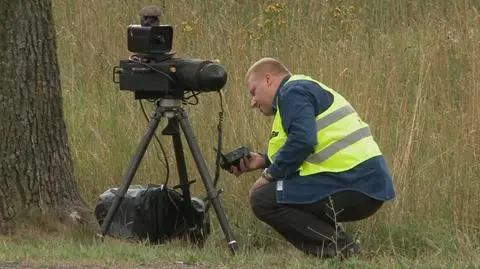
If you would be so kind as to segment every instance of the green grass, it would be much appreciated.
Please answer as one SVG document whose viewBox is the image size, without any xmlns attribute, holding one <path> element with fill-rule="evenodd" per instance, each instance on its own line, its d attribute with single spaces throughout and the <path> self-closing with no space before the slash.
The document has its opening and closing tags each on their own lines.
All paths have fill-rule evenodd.
<svg viewBox="0 0 480 269">
<path fill-rule="evenodd" d="M 175 31 L 174 48 L 179 57 L 215 59 L 225 66 L 229 77 L 223 93 L 225 101 L 224 149 L 229 150 L 244 145 L 256 150 L 265 150 L 271 121 L 251 111 L 243 79 L 247 68 L 257 59 L 267 56 L 279 57 L 293 72 L 310 75 L 343 94 L 369 124 L 386 158 L 394 179 L 397 199 L 383 207 L 378 214 L 367 220 L 346 226 L 362 240 L 368 254 L 353 262 L 352 267 L 370 266 L 408 268 L 425 266 L 462 268 L 472 264 L 479 264 L 480 178 L 480 2 L 472 0 L 458 1 L 408 0 L 264 1 L 206 1 L 181 0 L 165 2 L 166 8 L 162 23 L 173 24 Z M 113 186 L 118 186 L 146 125 L 140 107 L 129 92 L 121 92 L 111 80 L 112 68 L 129 55 L 126 42 L 126 26 L 138 22 L 137 11 L 151 1 L 96 1 L 54 0 L 54 7 L 65 116 L 75 165 L 75 174 L 80 192 L 92 208 L 99 193 Z M 238 258 L 231 259 L 225 252 L 223 235 L 218 228 L 208 242 L 214 247 L 204 251 L 185 250 L 209 264 L 247 265 L 251 267 L 282 265 L 301 268 L 324 265 L 301 256 L 273 232 L 255 219 L 250 212 L 247 198 L 249 187 L 259 174 L 253 173 L 238 179 L 222 172 L 219 187 L 226 189 L 221 198 L 232 228 L 246 248 Z M 42 260 L 42 255 L 54 255 L 53 260 L 96 260 L 100 248 L 112 261 L 131 255 L 148 263 L 155 261 L 160 249 L 121 243 L 98 246 L 90 243 L 82 245 L 85 251 L 79 251 L 80 245 L 67 239 L 61 239 L 56 247 L 45 241 L 33 239 L 38 249 L 8 238 L 4 240 L 2 256 L 12 260 L 17 252 L 34 258 L 29 260 Z M 201 149 L 213 173 L 217 117 L 220 107 L 216 93 L 201 94 L 199 105 L 186 107 Z M 165 180 L 165 170 L 158 146 L 151 145 L 134 180 L 134 184 L 161 183 Z M 186 153 L 189 176 L 199 182 L 193 186 L 193 195 L 204 196 L 204 190 L 191 157 Z M 162 136 L 171 164 L 175 161 L 171 142 Z M 176 169 L 172 164 L 170 182 L 177 182 Z"/>
<path fill-rule="evenodd" d="M 203 268 L 478 268 L 480 257 L 477 249 L 456 249 L 464 244 L 457 242 L 451 242 L 442 246 L 434 240 L 439 239 L 446 242 L 456 237 L 439 234 L 430 234 L 430 238 L 424 237 L 414 233 L 410 230 L 400 230 L 393 232 L 389 229 L 384 230 L 397 242 L 408 240 L 405 244 L 413 243 L 417 249 L 409 249 L 400 245 L 390 251 L 386 251 L 381 245 L 366 251 L 361 255 L 347 261 L 333 260 L 322 260 L 306 256 L 292 248 L 284 243 L 278 242 L 274 249 L 268 248 L 264 243 L 264 248 L 243 244 L 236 255 L 232 255 L 218 237 L 213 240 L 208 240 L 204 248 L 195 248 L 184 241 L 178 240 L 159 245 L 150 245 L 144 242 L 130 242 L 107 238 L 104 243 L 93 237 L 84 235 L 84 231 L 65 232 L 61 235 L 42 236 L 37 233 L 29 233 L 1 239 L 0 250 L 0 260 L 7 262 L 19 262 L 36 266 L 68 265 L 95 266 L 102 266 L 120 268 L 126 268 L 153 267 L 172 264 L 177 266 L 188 265 Z M 452 255 L 452 250 L 459 254 Z"/>
</svg>

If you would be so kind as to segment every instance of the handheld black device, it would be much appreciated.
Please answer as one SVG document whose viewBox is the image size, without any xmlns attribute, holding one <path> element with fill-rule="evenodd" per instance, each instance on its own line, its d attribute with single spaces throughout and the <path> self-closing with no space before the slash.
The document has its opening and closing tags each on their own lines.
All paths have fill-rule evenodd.
<svg viewBox="0 0 480 269">
<path fill-rule="evenodd" d="M 241 147 L 239 148 L 226 154 L 221 154 L 222 158 L 220 160 L 220 167 L 225 170 L 229 170 L 232 166 L 238 166 L 241 159 L 245 158 L 246 157 L 250 157 L 250 152 L 248 148 L 246 147 Z"/>
</svg>

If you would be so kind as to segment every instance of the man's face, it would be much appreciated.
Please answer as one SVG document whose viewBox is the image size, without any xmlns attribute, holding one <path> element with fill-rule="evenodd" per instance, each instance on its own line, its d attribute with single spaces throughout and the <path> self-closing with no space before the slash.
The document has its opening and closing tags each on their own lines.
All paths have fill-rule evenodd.
<svg viewBox="0 0 480 269">
<path fill-rule="evenodd" d="M 272 77 L 269 73 L 262 75 L 257 75 L 253 74 L 248 78 L 247 83 L 247 88 L 250 94 L 251 98 L 251 104 L 250 102 L 252 108 L 258 108 L 264 115 L 269 116 L 273 115 L 273 111 L 272 104 L 275 91 L 272 87 L 273 83 Z"/>
</svg>

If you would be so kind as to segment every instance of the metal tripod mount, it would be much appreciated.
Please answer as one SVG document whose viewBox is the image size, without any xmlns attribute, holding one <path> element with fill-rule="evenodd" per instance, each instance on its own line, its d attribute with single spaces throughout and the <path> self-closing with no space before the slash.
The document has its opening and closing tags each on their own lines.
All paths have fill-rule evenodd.
<svg viewBox="0 0 480 269">
<path fill-rule="evenodd" d="M 151 140 L 154 135 L 162 117 L 168 118 L 168 124 L 163 133 L 166 135 L 172 135 L 173 143 L 181 189 L 185 200 L 184 206 L 187 207 L 185 212 L 191 212 L 190 193 L 189 188 L 190 182 L 188 181 L 187 172 L 182 145 L 180 129 L 182 129 L 207 193 L 208 198 L 213 206 L 229 247 L 234 255 L 238 248 L 237 243 L 230 228 L 222 206 L 219 199 L 219 192 L 216 190 L 204 159 L 201 153 L 186 113 L 181 106 L 183 101 L 175 99 L 161 99 L 156 102 L 156 108 L 149 122 L 148 127 L 131 161 L 122 183 L 114 200 L 102 224 L 101 228 L 102 232 L 101 237 L 103 239 L 107 233 L 119 206 L 130 185 Z M 188 214 L 186 219 L 188 230 L 195 230 L 196 226 L 192 215 Z"/>
</svg>

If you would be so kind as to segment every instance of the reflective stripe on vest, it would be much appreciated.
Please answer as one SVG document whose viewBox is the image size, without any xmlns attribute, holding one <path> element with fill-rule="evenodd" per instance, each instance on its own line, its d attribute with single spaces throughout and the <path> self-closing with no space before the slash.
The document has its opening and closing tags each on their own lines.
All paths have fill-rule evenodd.
<svg viewBox="0 0 480 269">
<path fill-rule="evenodd" d="M 369 127 L 365 127 L 360 129 L 359 129 L 339 140 L 338 140 L 320 151 L 320 152 L 314 154 L 308 157 L 306 161 L 308 162 L 317 164 L 322 162 L 329 158 L 341 150 L 347 147 L 364 138 L 372 136 Z"/>
<path fill-rule="evenodd" d="M 353 113 L 355 113 L 355 110 L 350 105 L 346 105 L 340 108 L 320 119 L 316 121 L 317 131 L 317 132 L 345 117 Z"/>
<path fill-rule="evenodd" d="M 370 129 L 367 124 L 363 122 L 350 104 L 339 94 L 321 83 L 303 75 L 294 75 L 285 84 L 289 83 L 296 80 L 307 80 L 312 81 L 318 84 L 325 90 L 329 92 L 333 95 L 333 102 L 329 108 L 325 111 L 316 116 L 317 144 L 312 154 L 300 165 L 299 169 L 300 175 L 307 175 L 325 171 L 336 172 L 345 171 L 374 156 L 381 155 L 381 153 L 371 134 Z M 268 156 L 271 162 L 274 162 L 287 138 L 287 134 L 284 130 L 281 121 L 280 113 L 281 107 L 277 106 L 277 110 L 272 128 L 272 135 L 269 142 L 268 151 Z"/>
</svg>

